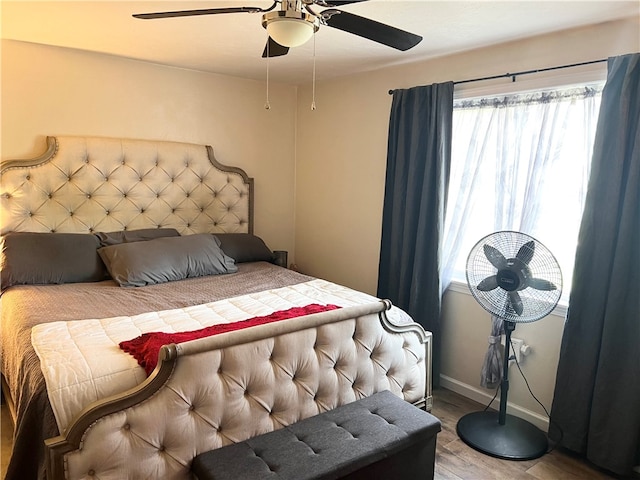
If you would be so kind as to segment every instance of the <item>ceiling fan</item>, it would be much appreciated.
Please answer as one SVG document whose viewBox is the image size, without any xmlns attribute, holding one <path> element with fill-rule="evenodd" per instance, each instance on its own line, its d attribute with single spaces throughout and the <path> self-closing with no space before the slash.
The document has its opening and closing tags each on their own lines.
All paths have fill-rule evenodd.
<svg viewBox="0 0 640 480">
<path fill-rule="evenodd" d="M 421 36 L 360 16 L 334 8 L 335 7 L 368 0 L 275 0 L 273 4 L 267 8 L 255 7 L 233 7 L 134 14 L 133 17 L 141 19 L 152 19 L 234 13 L 262 13 L 262 25 L 267 31 L 269 36 L 262 57 L 273 57 L 286 55 L 290 48 L 304 44 L 323 25 L 350 33 L 402 51 L 412 48 L 422 40 Z M 325 9 L 321 11 L 313 10 L 317 6 Z M 279 3 L 280 9 L 274 10 Z"/>
</svg>

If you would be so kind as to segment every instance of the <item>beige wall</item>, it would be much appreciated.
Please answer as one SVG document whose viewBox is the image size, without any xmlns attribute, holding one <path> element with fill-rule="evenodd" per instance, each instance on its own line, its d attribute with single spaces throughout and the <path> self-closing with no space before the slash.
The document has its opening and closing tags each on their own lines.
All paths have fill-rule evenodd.
<svg viewBox="0 0 640 480">
<path fill-rule="evenodd" d="M 310 86 L 300 89 L 298 103 L 296 235 L 296 262 L 302 271 L 375 294 L 376 290 L 386 156 L 387 132 L 391 100 L 388 90 L 451 80 L 461 80 L 593 60 L 640 50 L 640 28 L 637 19 L 610 23 L 502 45 L 423 62 L 320 83 L 316 88 L 317 111 L 310 111 Z M 442 344 L 445 353 L 442 362 L 443 383 L 485 402 L 491 392 L 479 388 L 480 369 L 490 325 L 488 316 L 467 293 L 451 292 L 445 296 Z M 563 323 L 562 317 L 550 316 L 531 325 L 519 326 L 515 335 L 531 344 L 533 352 L 522 367 L 539 398 L 550 407 Z M 530 397 L 522 381 L 514 376 L 509 398 L 514 404 L 538 414 L 543 412 Z M 584 74 L 589 77 L 603 73 L 607 64 L 600 64 Z M 527 89 L 533 83 L 529 77 L 521 77 L 516 83 Z M 563 82 L 567 82 L 568 70 L 553 74 Z M 495 82 L 508 89 L 513 87 L 508 79 Z M 483 89 L 484 85 L 470 84 L 467 89 Z"/>
<path fill-rule="evenodd" d="M 302 271 L 375 294 L 376 289 L 390 97 L 387 90 L 450 80 L 457 80 L 596 59 L 640 50 L 638 20 L 608 24 L 547 36 L 317 84 L 317 110 L 311 112 L 311 86 L 270 85 L 271 110 L 264 111 L 265 85 L 259 82 L 166 67 L 102 55 L 10 41 L 2 41 L 1 159 L 30 157 L 43 151 L 45 135 L 74 134 L 163 139 L 211 144 L 220 162 L 243 167 L 256 181 L 256 231 L 274 249 L 286 249 Z M 489 327 L 489 318 L 469 294 L 451 291 L 444 298 L 442 383 L 483 401 L 489 392 L 479 389 L 479 371 Z M 535 392 L 545 404 L 550 406 L 562 328 L 562 317 L 552 315 L 531 325 L 519 326 L 514 334 L 533 346 L 523 368 Z M 509 398 L 518 407 L 537 414 L 541 412 L 515 374 Z M 516 83 L 525 87 L 530 81 L 524 78 Z M 507 81 L 500 81 L 506 89 L 514 86 Z"/>
<path fill-rule="evenodd" d="M 88 135 L 181 141 L 211 145 L 220 163 L 242 167 L 254 178 L 257 196 L 255 230 L 272 249 L 294 250 L 294 187 L 296 87 L 274 84 L 270 85 L 270 111 L 264 109 L 266 92 L 265 83 L 150 64 L 111 56 L 13 41 L 2 41 L 1 99 L 2 103 L 1 159 L 28 158 L 44 151 L 46 135 Z"/>
</svg>

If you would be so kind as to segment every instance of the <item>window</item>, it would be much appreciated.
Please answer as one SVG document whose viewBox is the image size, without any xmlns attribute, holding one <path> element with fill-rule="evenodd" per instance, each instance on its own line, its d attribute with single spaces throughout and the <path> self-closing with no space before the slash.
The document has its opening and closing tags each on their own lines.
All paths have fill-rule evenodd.
<svg viewBox="0 0 640 480">
<path fill-rule="evenodd" d="M 445 285 L 451 280 L 466 283 L 465 271 L 467 256 L 474 244 L 483 237 L 497 230 L 522 231 L 542 242 L 558 258 L 563 274 L 563 303 L 568 299 L 577 239 L 585 198 L 601 94 L 602 85 L 470 100 L 457 100 L 454 105 L 452 163 L 443 249 L 443 276 Z"/>
</svg>

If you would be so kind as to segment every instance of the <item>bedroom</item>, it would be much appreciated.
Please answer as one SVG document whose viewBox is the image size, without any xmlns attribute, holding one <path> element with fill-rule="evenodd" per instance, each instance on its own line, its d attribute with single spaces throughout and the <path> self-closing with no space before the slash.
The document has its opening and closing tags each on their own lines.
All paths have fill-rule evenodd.
<svg viewBox="0 0 640 480">
<path fill-rule="evenodd" d="M 265 87 L 263 80 L 245 80 L 221 75 L 185 70 L 104 55 L 3 39 L 2 50 L 2 158 L 29 158 L 42 152 L 45 135 L 69 134 L 177 140 L 212 145 L 220 162 L 242 167 L 256 179 L 257 198 L 255 231 L 274 249 L 287 250 L 301 271 L 375 294 L 386 145 L 390 99 L 387 90 L 418 85 L 591 60 L 638 51 L 638 21 L 635 17 L 446 56 L 424 62 L 319 82 L 316 91 L 317 111 L 310 112 L 311 86 L 270 83 L 270 111 L 264 111 Z M 443 342 L 449 355 L 443 360 L 443 375 L 450 379 L 450 386 L 483 402 L 491 398 L 478 388 L 477 380 L 489 326 L 488 319 L 467 294 L 453 291 L 445 296 L 445 311 L 449 316 Z M 535 351 L 527 360 L 526 371 L 540 399 L 550 405 L 562 330 L 562 317 L 552 316 L 518 331 Z M 534 418 L 541 413 L 523 385 L 514 380 L 509 400 Z M 356 180 L 360 187 L 355 195 L 351 186 Z"/>
</svg>

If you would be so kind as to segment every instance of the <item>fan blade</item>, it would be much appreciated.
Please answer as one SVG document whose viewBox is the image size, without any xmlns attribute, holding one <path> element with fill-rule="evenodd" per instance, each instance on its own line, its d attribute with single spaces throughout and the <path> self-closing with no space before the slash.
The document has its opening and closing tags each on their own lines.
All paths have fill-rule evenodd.
<svg viewBox="0 0 640 480">
<path fill-rule="evenodd" d="M 226 8 L 200 9 L 196 10 L 174 11 L 170 11 L 150 13 L 134 14 L 132 16 L 139 19 L 154 19 L 179 17 L 194 16 L 218 14 L 239 13 L 255 13 L 269 11 L 258 7 L 228 7 Z"/>
<path fill-rule="evenodd" d="M 528 286 L 535 289 L 545 291 L 552 291 L 557 289 L 556 285 L 548 280 L 536 278 L 531 278 L 528 282 Z"/>
<path fill-rule="evenodd" d="M 516 254 L 516 258 L 528 265 L 533 257 L 535 250 L 535 241 L 529 241 L 522 245 Z"/>
<path fill-rule="evenodd" d="M 511 291 L 513 292 L 509 292 L 509 297 L 510 303 L 513 309 L 519 316 L 522 315 L 523 311 L 523 304 L 521 299 L 519 295 L 516 291 Z"/>
<path fill-rule="evenodd" d="M 493 290 L 498 287 L 497 277 L 495 274 L 484 279 L 478 284 L 476 288 L 481 291 L 489 291 Z"/>
<path fill-rule="evenodd" d="M 269 58 L 286 55 L 289 51 L 289 47 L 283 46 L 278 43 L 270 37 L 269 37 L 266 45 L 262 55 L 262 58 L 269 56 Z"/>
<path fill-rule="evenodd" d="M 346 12 L 334 9 L 323 10 L 321 15 L 326 25 L 388 46 L 403 51 L 405 51 L 417 45 L 422 39 L 422 37 L 391 26 Z"/>
<path fill-rule="evenodd" d="M 495 248 L 487 244 L 486 243 L 483 247 L 485 255 L 489 261 L 493 266 L 499 270 L 505 269 L 507 265 L 507 261 L 506 259 L 501 252 L 500 252 Z"/>
</svg>

